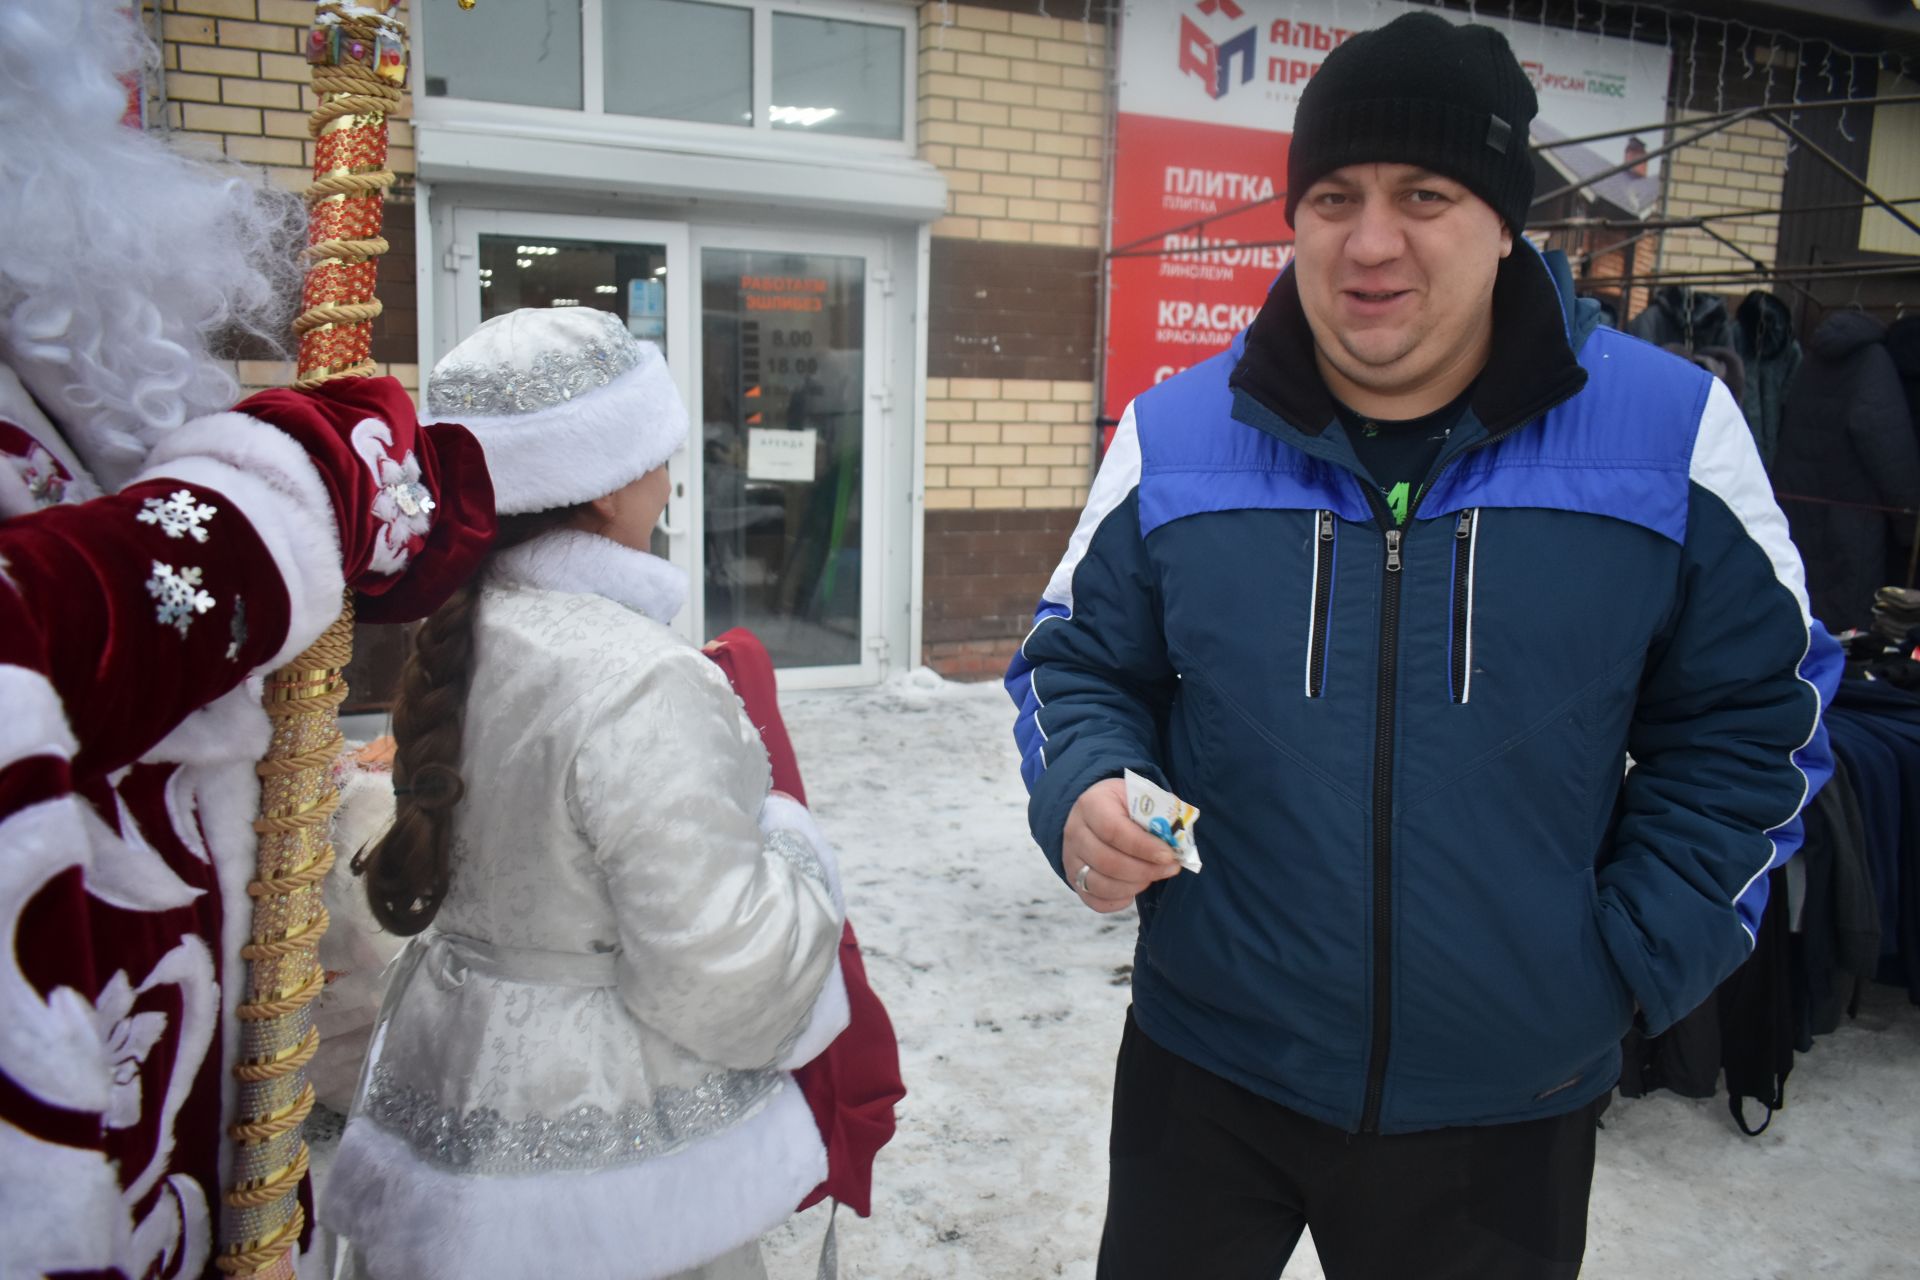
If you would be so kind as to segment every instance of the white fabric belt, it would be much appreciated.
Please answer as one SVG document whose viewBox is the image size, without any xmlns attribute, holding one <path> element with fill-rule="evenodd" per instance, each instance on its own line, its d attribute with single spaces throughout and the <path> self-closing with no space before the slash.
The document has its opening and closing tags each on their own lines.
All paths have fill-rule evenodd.
<svg viewBox="0 0 1920 1280">
<path fill-rule="evenodd" d="M 536 985 L 588 988 L 610 987 L 617 984 L 617 952 L 576 952 L 502 946 L 465 935 L 437 932 L 425 939 L 422 961 L 436 983 L 446 990 L 462 985 L 470 972 L 486 977 Z"/>
</svg>

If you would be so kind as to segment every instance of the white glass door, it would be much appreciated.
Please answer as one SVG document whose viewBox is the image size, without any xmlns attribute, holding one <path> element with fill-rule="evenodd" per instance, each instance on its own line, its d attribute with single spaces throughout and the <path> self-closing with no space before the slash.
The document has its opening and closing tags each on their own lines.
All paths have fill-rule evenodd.
<svg viewBox="0 0 1920 1280">
<path fill-rule="evenodd" d="M 702 632 L 709 638 L 734 627 L 748 627 L 765 643 L 787 688 L 877 680 L 882 645 L 877 636 L 884 561 L 882 445 L 889 407 L 883 387 L 881 243 L 858 238 L 695 229 L 694 249 L 699 276 L 698 393 L 693 403 L 701 451 L 697 495 L 703 533 L 694 552 L 694 595 L 702 604 Z"/>
<path fill-rule="evenodd" d="M 686 224 L 581 216 L 456 209 L 453 218 L 453 263 L 456 275 L 456 334 L 463 338 L 487 319 L 524 307 L 586 306 L 619 314 L 633 334 L 661 346 L 682 399 L 694 410 L 688 239 Z M 672 498 L 654 540 L 654 552 L 676 563 L 699 582 L 695 560 L 699 506 L 689 452 L 684 450 L 669 462 Z M 690 639 L 703 640 L 697 586 L 674 626 Z M 696 415 L 690 443 L 700 440 Z"/>
</svg>

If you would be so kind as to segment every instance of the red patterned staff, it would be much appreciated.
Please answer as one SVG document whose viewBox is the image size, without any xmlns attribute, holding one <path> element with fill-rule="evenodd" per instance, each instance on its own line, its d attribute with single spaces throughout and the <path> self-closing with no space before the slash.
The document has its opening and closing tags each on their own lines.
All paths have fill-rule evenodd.
<svg viewBox="0 0 1920 1280">
<path fill-rule="evenodd" d="M 293 1252 L 307 1224 L 299 1193 L 310 1159 L 300 1130 L 315 1101 L 305 1070 L 319 1044 L 311 1007 L 326 982 L 317 951 L 328 922 L 321 889 L 333 861 L 328 824 L 339 798 L 331 772 L 343 742 L 336 714 L 348 691 L 341 675 L 351 656 L 352 610 L 350 593 L 341 614 L 312 647 L 267 679 L 264 702 L 274 727 L 271 747 L 258 768 L 262 783 L 257 855 L 244 1001 L 239 1008 L 238 1117 L 231 1127 L 232 1185 L 225 1195 L 219 1268 L 228 1275 L 293 1280 Z M 318 104 L 308 123 L 315 142 L 314 179 L 306 191 L 309 213 L 308 271 L 296 330 L 300 336 L 296 388 L 373 374 L 371 323 L 383 309 L 375 294 L 377 259 L 389 246 L 382 236 L 383 194 L 395 179 L 387 167 L 388 117 L 402 106 L 408 64 L 404 25 L 389 14 L 393 1 L 320 3 L 305 47 Z"/>
</svg>

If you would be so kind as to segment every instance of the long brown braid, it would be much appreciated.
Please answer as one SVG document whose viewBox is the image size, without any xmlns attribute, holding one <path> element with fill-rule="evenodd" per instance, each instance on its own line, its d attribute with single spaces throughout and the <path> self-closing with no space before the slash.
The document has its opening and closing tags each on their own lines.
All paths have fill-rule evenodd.
<svg viewBox="0 0 1920 1280">
<path fill-rule="evenodd" d="M 393 711 L 396 752 L 393 777 L 397 808 L 392 828 L 354 859 L 353 870 L 365 876 L 370 910 L 383 928 L 402 937 L 417 934 L 432 922 L 450 886 L 453 812 L 467 789 L 460 770 L 481 587 L 486 574 L 484 566 L 419 626 Z M 592 509 L 584 505 L 500 517 L 493 555 L 564 525 L 580 523 Z"/>
</svg>

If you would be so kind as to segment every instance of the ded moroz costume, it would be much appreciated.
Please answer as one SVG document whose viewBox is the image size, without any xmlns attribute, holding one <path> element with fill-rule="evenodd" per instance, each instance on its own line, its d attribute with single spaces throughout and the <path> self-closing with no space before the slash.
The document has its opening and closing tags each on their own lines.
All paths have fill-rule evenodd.
<svg viewBox="0 0 1920 1280">
<path fill-rule="evenodd" d="M 182 158 L 120 120 L 127 94 L 118 73 L 139 63 L 137 26 L 108 0 L 11 0 L 0 12 L 0 226 L 0 610 L 0 1034 L 0 1275 L 213 1276 L 224 1188 L 265 1171 L 230 1168 L 221 1140 L 236 1105 L 231 1063 L 276 1051 L 236 1024 L 252 910 L 259 759 L 271 737 L 259 677 L 307 647 L 339 613 L 343 588 L 361 593 L 361 616 L 397 622 L 429 612 L 478 563 L 493 529 L 492 498 L 479 446 L 459 427 L 420 427 L 406 393 L 389 378 L 254 397 L 230 412 L 236 385 L 207 354 L 207 335 L 230 329 L 276 332 L 281 265 L 296 270 L 299 223 L 251 183 Z"/>
</svg>

